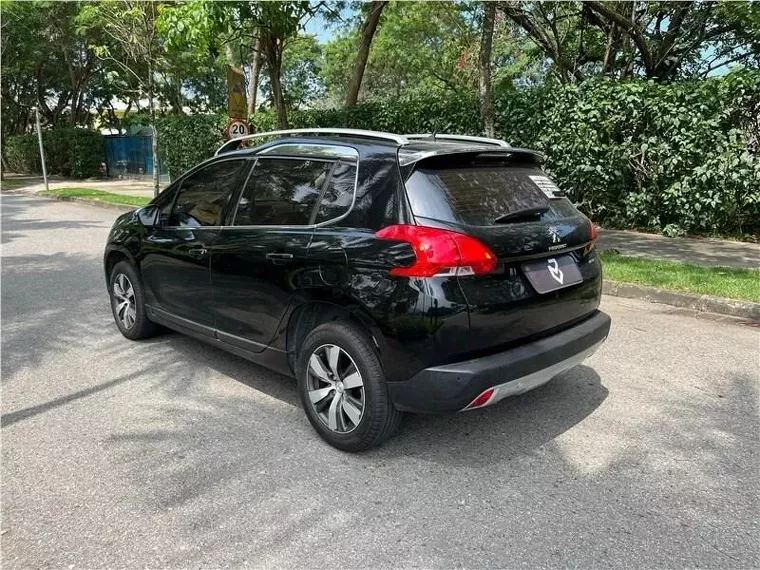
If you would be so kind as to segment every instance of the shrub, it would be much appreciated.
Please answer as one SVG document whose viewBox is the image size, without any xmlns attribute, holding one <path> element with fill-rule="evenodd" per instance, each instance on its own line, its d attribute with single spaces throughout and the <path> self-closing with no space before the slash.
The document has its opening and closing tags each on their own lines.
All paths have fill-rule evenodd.
<svg viewBox="0 0 760 570">
<path fill-rule="evenodd" d="M 42 136 L 48 174 L 56 174 L 79 179 L 98 176 L 100 172 L 100 165 L 105 159 L 103 135 L 95 131 L 76 128 L 61 128 L 42 132 Z M 36 133 L 8 137 L 5 150 L 10 170 L 22 173 L 41 174 L 41 167 L 38 143 Z"/>
<path fill-rule="evenodd" d="M 195 116 L 177 115 L 171 115 L 157 119 L 156 126 L 158 137 L 159 152 L 163 163 L 168 170 L 171 178 L 175 179 L 185 171 L 211 156 L 224 141 L 224 129 L 228 118 L 222 115 L 199 115 Z"/>
<path fill-rule="evenodd" d="M 30 174 L 41 173 L 41 169 L 37 135 L 31 134 L 25 134 L 23 135 L 9 136 L 5 143 L 4 153 L 10 170 L 14 172 Z"/>
<path fill-rule="evenodd" d="M 584 212 L 607 227 L 642 228 L 678 236 L 686 232 L 732 235 L 760 235 L 760 159 L 757 154 L 760 107 L 760 71 L 743 71 L 705 80 L 665 84 L 642 80 L 624 81 L 598 78 L 576 85 L 550 85 L 495 93 L 496 133 L 515 145 L 536 148 L 547 155 L 546 168 Z M 476 95 L 445 96 L 434 94 L 424 98 L 367 103 L 348 109 L 295 110 L 288 115 L 291 128 L 338 127 L 373 129 L 400 133 L 429 132 L 479 134 L 481 130 Z M 184 141 L 171 150 L 180 171 L 210 156 L 222 140 L 224 117 L 208 117 L 166 117 L 180 124 L 164 136 Z M 252 119 L 256 131 L 276 130 L 273 112 L 258 112 Z"/>
</svg>

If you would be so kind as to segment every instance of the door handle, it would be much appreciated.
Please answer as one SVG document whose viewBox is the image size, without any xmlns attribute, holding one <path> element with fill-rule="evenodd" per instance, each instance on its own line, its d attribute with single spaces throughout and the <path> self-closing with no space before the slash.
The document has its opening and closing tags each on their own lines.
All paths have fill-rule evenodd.
<svg viewBox="0 0 760 570">
<path fill-rule="evenodd" d="M 270 260 L 276 261 L 285 260 L 289 260 L 293 259 L 293 254 L 289 253 L 278 253 L 270 252 L 272 253 L 267 253 L 265 257 Z"/>
<path fill-rule="evenodd" d="M 209 251 L 205 248 L 192 248 L 188 250 L 188 253 L 193 256 L 200 257 L 205 256 L 208 252 Z"/>
</svg>

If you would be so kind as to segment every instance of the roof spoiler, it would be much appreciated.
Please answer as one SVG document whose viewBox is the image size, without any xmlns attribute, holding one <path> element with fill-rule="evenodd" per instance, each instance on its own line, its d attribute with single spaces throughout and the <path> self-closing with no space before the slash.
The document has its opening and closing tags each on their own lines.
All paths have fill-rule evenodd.
<svg viewBox="0 0 760 570">
<path fill-rule="evenodd" d="M 509 143 L 503 140 L 476 136 L 429 133 L 427 134 L 409 134 L 403 135 L 410 140 L 430 140 L 432 143 L 440 140 L 446 141 L 463 142 L 474 142 L 482 144 L 499 146 L 502 147 L 512 147 Z"/>
</svg>

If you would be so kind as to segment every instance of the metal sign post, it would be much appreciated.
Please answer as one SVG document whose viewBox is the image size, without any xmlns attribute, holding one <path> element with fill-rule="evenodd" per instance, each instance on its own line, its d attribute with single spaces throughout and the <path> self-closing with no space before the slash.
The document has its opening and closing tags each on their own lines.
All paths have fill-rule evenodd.
<svg viewBox="0 0 760 570">
<path fill-rule="evenodd" d="M 44 151 L 43 144 L 41 129 L 39 109 L 35 105 L 34 110 L 35 110 L 36 126 L 38 137 L 39 146 L 41 161 L 45 190 L 48 191 L 48 181 L 47 177 Z"/>
</svg>

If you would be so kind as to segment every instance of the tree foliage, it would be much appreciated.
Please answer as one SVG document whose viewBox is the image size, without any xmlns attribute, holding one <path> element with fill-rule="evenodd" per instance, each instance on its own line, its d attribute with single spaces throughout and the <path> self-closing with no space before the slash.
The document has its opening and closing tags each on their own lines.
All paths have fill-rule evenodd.
<svg viewBox="0 0 760 570">
<path fill-rule="evenodd" d="M 89 109 L 110 95 L 96 79 L 103 68 L 87 44 L 103 32 L 94 28 L 89 36 L 80 36 L 75 33 L 74 19 L 81 6 L 77 3 L 43 2 L 16 2 L 4 1 L 2 7 L 2 102 L 3 134 L 23 133 L 31 120 L 31 107 L 38 106 L 45 122 L 55 126 L 86 124 L 90 122 Z"/>
<path fill-rule="evenodd" d="M 311 106 L 324 98 L 326 91 L 324 82 L 321 76 L 322 58 L 322 48 L 314 36 L 300 35 L 291 39 L 285 46 L 282 57 L 282 86 L 284 103 L 288 111 Z M 274 102 L 270 77 L 266 74 L 261 78 L 260 89 L 268 106 L 273 106 Z"/>
<path fill-rule="evenodd" d="M 578 80 L 600 74 L 622 78 L 638 76 L 659 80 L 669 80 L 679 77 L 693 77 L 706 76 L 718 66 L 731 62 L 757 65 L 760 7 L 755 3 L 720 3 L 709 1 L 689 1 L 635 0 L 628 2 L 613 2 L 593 0 L 551 3 L 511 1 L 500 2 L 501 11 L 518 25 L 552 63 L 553 72 L 561 81 Z"/>
</svg>

